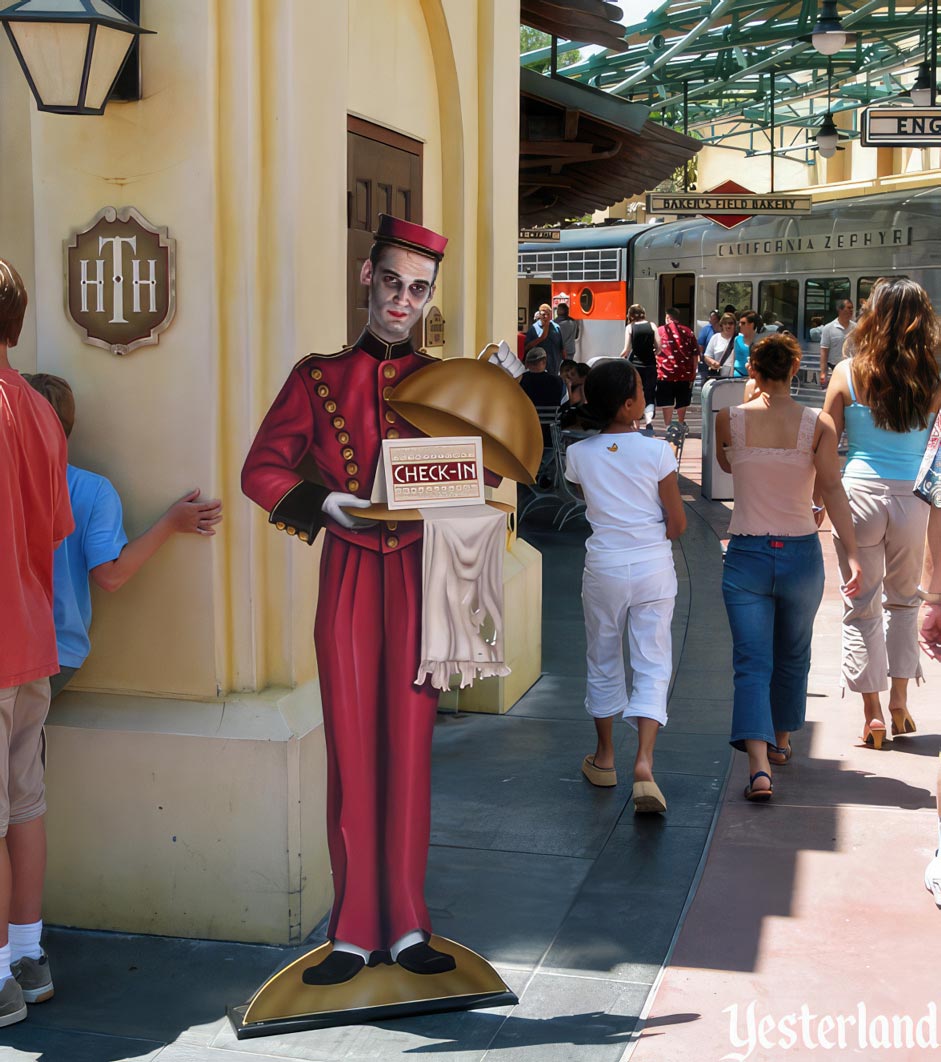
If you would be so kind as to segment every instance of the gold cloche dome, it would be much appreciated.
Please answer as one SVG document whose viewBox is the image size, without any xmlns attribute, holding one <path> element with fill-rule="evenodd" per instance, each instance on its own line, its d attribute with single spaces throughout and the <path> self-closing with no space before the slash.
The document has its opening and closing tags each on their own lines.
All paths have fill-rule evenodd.
<svg viewBox="0 0 941 1062">
<path fill-rule="evenodd" d="M 524 484 L 533 483 L 543 454 L 543 437 L 535 407 L 517 381 L 504 370 L 486 361 L 457 357 L 430 364 L 407 377 L 393 391 L 388 403 L 404 418 L 429 437 L 481 436 L 484 467 L 499 475 Z"/>
</svg>

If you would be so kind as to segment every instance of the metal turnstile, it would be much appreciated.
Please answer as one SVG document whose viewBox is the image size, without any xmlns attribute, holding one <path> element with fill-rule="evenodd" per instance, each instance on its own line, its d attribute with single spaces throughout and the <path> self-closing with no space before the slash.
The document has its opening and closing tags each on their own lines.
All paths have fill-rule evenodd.
<svg viewBox="0 0 941 1062">
<path fill-rule="evenodd" d="M 732 476 L 721 469 L 716 458 L 715 426 L 717 411 L 741 404 L 744 398 L 746 378 L 707 380 L 702 389 L 701 401 L 702 407 L 702 453 L 701 494 L 706 499 L 723 501 L 735 499 Z"/>
</svg>

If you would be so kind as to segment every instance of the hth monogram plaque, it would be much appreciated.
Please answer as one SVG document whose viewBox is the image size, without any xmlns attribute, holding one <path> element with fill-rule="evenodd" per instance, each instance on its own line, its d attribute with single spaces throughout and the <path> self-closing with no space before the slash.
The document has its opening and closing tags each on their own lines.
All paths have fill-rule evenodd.
<svg viewBox="0 0 941 1062">
<path fill-rule="evenodd" d="M 67 315 L 79 329 L 85 342 L 111 350 L 113 354 L 123 355 L 141 346 L 157 344 L 160 333 L 170 325 L 175 312 L 175 240 L 169 237 L 167 228 L 153 226 L 133 207 L 105 207 L 85 228 L 75 231 L 65 243 L 65 306 Z"/>
</svg>

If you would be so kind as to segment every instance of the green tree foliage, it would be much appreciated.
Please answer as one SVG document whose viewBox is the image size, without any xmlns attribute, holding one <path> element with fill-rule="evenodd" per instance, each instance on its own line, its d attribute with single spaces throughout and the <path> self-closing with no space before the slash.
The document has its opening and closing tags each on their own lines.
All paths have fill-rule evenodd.
<svg viewBox="0 0 941 1062">
<path fill-rule="evenodd" d="M 682 192 L 685 188 L 692 190 L 696 187 L 698 175 L 698 156 L 694 156 L 687 163 L 676 168 L 670 177 L 660 182 L 653 191 L 660 193 Z"/>
<path fill-rule="evenodd" d="M 543 48 L 548 48 L 551 43 L 550 35 L 527 26 L 520 25 L 520 55 Z M 581 55 L 579 49 L 559 53 L 557 68 L 561 69 L 580 61 Z M 530 64 L 528 68 L 540 73 L 548 72 L 551 61 L 547 58 L 535 63 Z"/>
</svg>

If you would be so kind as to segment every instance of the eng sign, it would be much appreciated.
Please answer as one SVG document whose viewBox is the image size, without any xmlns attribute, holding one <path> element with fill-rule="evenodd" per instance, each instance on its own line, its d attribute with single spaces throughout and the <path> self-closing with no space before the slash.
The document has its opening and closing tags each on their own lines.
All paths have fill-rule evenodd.
<svg viewBox="0 0 941 1062">
<path fill-rule="evenodd" d="M 170 325 L 175 312 L 175 240 L 169 237 L 167 228 L 152 225 L 133 207 L 105 207 L 85 228 L 76 230 L 64 244 L 65 268 L 65 307 L 67 315 L 80 331 L 85 342 L 111 350 L 113 354 L 123 355 L 140 346 L 156 344 L 160 333 Z"/>
<path fill-rule="evenodd" d="M 861 144 L 868 147 L 891 146 L 924 147 L 941 146 L 941 107 L 916 108 L 912 107 L 869 107 L 863 113 L 861 132 Z"/>
</svg>

